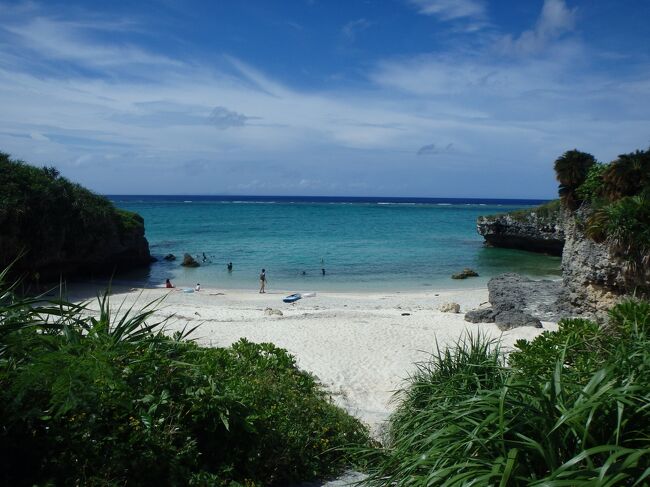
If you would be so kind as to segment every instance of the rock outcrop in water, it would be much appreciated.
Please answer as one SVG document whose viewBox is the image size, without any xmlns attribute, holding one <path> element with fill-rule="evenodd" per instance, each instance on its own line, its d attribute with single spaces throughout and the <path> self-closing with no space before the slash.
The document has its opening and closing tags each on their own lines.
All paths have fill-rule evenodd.
<svg viewBox="0 0 650 487">
<path fill-rule="evenodd" d="M 461 272 L 452 274 L 451 277 L 453 279 L 465 279 L 471 277 L 478 277 L 479 275 L 477 272 L 472 269 L 468 268 L 464 268 Z"/>
<path fill-rule="evenodd" d="M 139 215 L 115 208 L 109 200 L 65 179 L 53 168 L 36 168 L 20 162 L 11 160 L 7 154 L 0 153 L 0 268 L 4 268 L 22 254 L 12 269 L 16 274 L 26 274 L 28 278 L 57 279 L 61 276 L 103 272 L 110 274 L 117 270 L 149 265 L 152 259 L 144 232 L 144 221 Z"/>
<path fill-rule="evenodd" d="M 559 201 L 554 201 L 531 210 L 521 210 L 500 215 L 486 216 L 479 217 L 477 221 L 477 232 L 483 236 L 489 246 L 518 249 L 561 256 L 565 240 L 564 227 L 564 220 Z"/>
<path fill-rule="evenodd" d="M 198 267 L 200 266 L 199 262 L 194 259 L 190 254 L 186 253 L 185 252 L 181 265 L 187 267 Z"/>
</svg>

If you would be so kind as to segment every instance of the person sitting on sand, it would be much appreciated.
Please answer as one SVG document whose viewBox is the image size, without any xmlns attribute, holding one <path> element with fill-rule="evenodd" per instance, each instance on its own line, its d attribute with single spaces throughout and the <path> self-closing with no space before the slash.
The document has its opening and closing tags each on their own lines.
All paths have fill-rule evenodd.
<svg viewBox="0 0 650 487">
<path fill-rule="evenodd" d="M 200 291 L 201 287 L 200 283 L 197 283 L 195 287 L 195 291 L 198 291 L 196 292 Z"/>
<path fill-rule="evenodd" d="M 174 288 L 174 286 L 171 282 L 170 279 L 166 279 L 165 286 L 167 288 Z"/>
<path fill-rule="evenodd" d="M 260 275 L 260 289 L 259 293 L 265 293 L 266 276 L 265 269 L 262 269 L 262 271 Z"/>
</svg>

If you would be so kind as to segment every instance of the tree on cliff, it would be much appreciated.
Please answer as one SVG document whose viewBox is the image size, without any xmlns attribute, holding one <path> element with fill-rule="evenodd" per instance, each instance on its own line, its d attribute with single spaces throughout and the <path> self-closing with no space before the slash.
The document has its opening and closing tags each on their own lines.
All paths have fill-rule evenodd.
<svg viewBox="0 0 650 487">
<path fill-rule="evenodd" d="M 593 156 L 575 151 L 569 151 L 555 161 L 555 167 L 560 186 L 560 195 L 565 206 L 572 211 L 581 206 L 580 213 L 586 235 L 596 242 L 606 243 L 611 254 L 621 259 L 628 292 L 635 292 L 641 295 L 650 295 L 650 149 L 645 151 L 637 151 L 621 155 L 609 164 L 594 164 Z"/>
<path fill-rule="evenodd" d="M 104 266 L 110 270 L 119 263 L 145 264 L 150 260 L 148 245 L 144 236 L 144 223 L 140 215 L 116 209 L 110 201 L 60 176 L 59 171 L 52 167 L 38 168 L 17 160 L 12 160 L 8 154 L 0 152 L 0 267 L 6 266 L 20 254 L 26 253 L 13 269 L 20 271 L 38 272 L 43 276 L 57 277 L 61 273 L 88 270 Z"/>
<path fill-rule="evenodd" d="M 555 161 L 554 166 L 556 177 L 559 182 L 559 193 L 560 197 L 566 206 L 571 209 L 576 209 L 580 204 L 580 200 L 576 192 L 586 179 L 590 168 L 597 162 L 593 155 L 575 149 L 566 152 Z"/>
<path fill-rule="evenodd" d="M 650 150 L 642 151 L 638 150 L 632 153 L 619 155 L 618 158 L 610 163 L 602 176 L 603 180 L 603 193 L 611 202 L 627 196 L 633 196 L 642 192 L 643 188 L 650 188 Z"/>
</svg>

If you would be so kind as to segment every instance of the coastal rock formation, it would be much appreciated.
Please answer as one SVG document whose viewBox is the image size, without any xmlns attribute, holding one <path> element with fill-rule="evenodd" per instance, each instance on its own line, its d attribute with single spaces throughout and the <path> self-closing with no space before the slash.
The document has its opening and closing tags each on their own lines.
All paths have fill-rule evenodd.
<svg viewBox="0 0 650 487">
<path fill-rule="evenodd" d="M 500 330 L 505 331 L 518 327 L 525 326 L 531 326 L 537 328 L 543 328 L 540 320 L 527 313 L 524 313 L 520 311 L 505 311 L 495 315 L 495 323 Z"/>
<path fill-rule="evenodd" d="M 477 272 L 472 269 L 468 268 L 465 268 L 464 270 L 458 273 L 452 274 L 451 278 L 454 279 L 465 279 L 469 277 L 478 277 L 479 275 Z"/>
<path fill-rule="evenodd" d="M 491 280 L 488 284 L 490 300 L 494 309 L 494 316 L 490 316 L 489 312 L 484 310 L 474 310 L 467 313 L 465 319 L 472 322 L 493 322 L 497 314 L 513 309 L 526 311 L 544 320 L 555 321 L 563 317 L 580 315 L 600 321 L 606 320 L 607 311 L 631 294 L 632 285 L 627 274 L 625 260 L 614 252 L 608 242 L 596 242 L 585 234 L 584 223 L 589 218 L 591 209 L 585 204 L 582 208 L 572 213 L 564 211 L 559 213 L 563 219 L 555 222 L 555 228 L 560 229 L 563 240 L 562 255 L 562 282 L 548 281 L 534 281 L 515 274 L 505 274 Z M 542 225 L 537 227 L 540 241 L 544 235 L 550 236 L 552 228 Z M 516 234 L 515 228 L 522 232 L 525 226 L 514 224 L 501 236 Z M 511 222 L 515 221 L 509 214 L 498 217 L 503 222 Z M 650 269 L 645 269 L 645 281 L 650 283 Z M 480 220 L 494 219 L 494 217 L 484 217 Z M 515 247 L 514 243 L 502 246 Z M 528 221 L 533 226 L 534 219 Z M 514 241 L 520 241 L 517 235 Z"/>
<path fill-rule="evenodd" d="M 186 253 L 185 252 L 181 265 L 187 267 L 199 267 L 200 265 L 190 254 Z"/>
<path fill-rule="evenodd" d="M 490 307 L 485 308 L 479 308 L 474 310 L 468 311 L 465 315 L 464 319 L 469 322 L 474 323 L 491 323 L 495 322 L 495 311 Z"/>
<path fill-rule="evenodd" d="M 443 303 L 439 308 L 440 311 L 443 312 L 459 313 L 460 311 L 460 305 L 457 303 Z"/>
<path fill-rule="evenodd" d="M 567 315 L 567 310 L 562 307 L 560 300 L 562 293 L 561 281 L 543 280 L 534 280 L 515 273 L 505 273 L 491 279 L 488 284 L 489 301 L 496 315 L 508 311 L 520 311 L 530 314 L 546 321 L 557 321 Z"/>
<path fill-rule="evenodd" d="M 163 260 L 168 261 L 174 261 L 176 260 L 176 256 L 170 253 L 170 254 L 165 255 L 163 258 Z"/>
<path fill-rule="evenodd" d="M 556 321 L 568 315 L 563 309 L 560 303 L 561 287 L 559 281 L 539 280 L 533 280 L 514 273 L 506 273 L 491 279 L 488 283 L 489 300 L 491 307 L 481 308 L 470 311 L 465 314 L 465 320 L 472 323 L 493 322 L 502 330 L 507 330 L 521 326 L 527 326 L 542 327 L 540 319 L 548 321 Z"/>
<path fill-rule="evenodd" d="M 531 210 L 524 210 L 498 215 L 479 217 L 477 221 L 477 232 L 483 236 L 489 246 L 518 249 L 560 256 L 565 242 L 564 221 L 559 202 L 553 202 Z"/>
<path fill-rule="evenodd" d="M 626 282 L 624 270 L 625 264 L 620 258 L 613 254 L 609 246 L 605 243 L 598 243 L 586 236 L 580 222 L 584 221 L 588 212 L 588 208 L 583 208 L 574 214 L 568 216 L 565 221 L 566 241 L 562 258 L 563 290 L 561 298 L 563 306 L 570 309 L 576 314 L 584 314 L 591 317 L 603 318 L 607 310 L 623 299 L 626 292 Z"/>
<path fill-rule="evenodd" d="M 109 200 L 65 179 L 53 168 L 37 168 L 18 161 L 11 160 L 7 154 L 0 153 L 0 226 L 2 234 L 0 240 L 0 268 L 5 267 L 22 255 L 14 264 L 12 271 L 18 275 L 26 275 L 28 279 L 48 280 L 76 274 L 105 273 L 109 274 L 117 270 L 149 265 L 152 259 L 144 232 L 144 220 L 137 214 L 115 208 Z"/>
</svg>

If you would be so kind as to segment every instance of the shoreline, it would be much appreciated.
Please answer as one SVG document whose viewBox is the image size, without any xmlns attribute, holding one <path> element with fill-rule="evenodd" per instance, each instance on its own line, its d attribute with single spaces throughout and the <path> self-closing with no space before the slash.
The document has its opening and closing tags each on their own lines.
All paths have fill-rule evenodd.
<svg viewBox="0 0 650 487">
<path fill-rule="evenodd" d="M 199 325 L 190 338 L 201 345 L 226 347 L 242 338 L 255 342 L 270 342 L 294 355 L 298 367 L 315 375 L 336 403 L 368 425 L 375 436 L 380 436 L 383 423 L 393 410 L 392 396 L 415 369 L 415 364 L 426 360 L 437 344 L 443 349 L 457 341 L 466 333 L 483 333 L 486 337 L 500 339 L 502 346 L 510 349 L 519 338 L 532 339 L 543 331 L 558 329 L 554 323 L 544 322 L 544 329 L 524 327 L 502 332 L 493 324 L 474 324 L 464 321 L 464 313 L 487 302 L 487 288 L 407 292 L 318 292 L 315 297 L 304 298 L 292 304 L 282 303 L 285 291 L 274 290 L 263 294 L 249 290 L 205 288 L 198 292 L 186 293 L 159 287 L 145 288 L 114 286 L 111 293 L 111 307 L 127 309 L 132 305 L 136 311 L 154 299 L 162 299 L 151 320 L 169 319 L 166 328 L 168 333 Z M 75 301 L 90 300 L 94 309 L 97 285 L 69 284 L 68 297 Z M 459 303 L 461 313 L 441 312 L 438 308 L 448 302 Z"/>
</svg>

